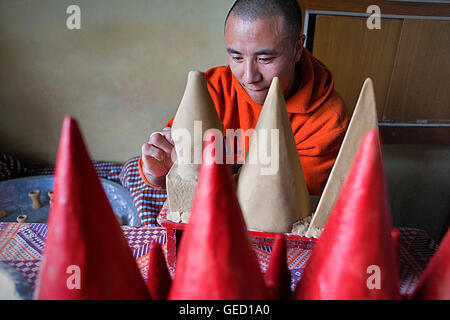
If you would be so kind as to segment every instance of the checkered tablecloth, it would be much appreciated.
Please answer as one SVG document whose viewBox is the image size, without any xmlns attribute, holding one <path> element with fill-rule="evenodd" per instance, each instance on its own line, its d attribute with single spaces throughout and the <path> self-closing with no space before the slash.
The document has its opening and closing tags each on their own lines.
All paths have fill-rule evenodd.
<svg viewBox="0 0 450 320">
<path fill-rule="evenodd" d="M 0 223 L 0 263 L 5 263 L 20 271 L 34 288 L 38 271 L 47 231 L 47 224 L 39 224 Z M 401 286 L 400 290 L 403 295 L 411 293 L 426 265 L 437 248 L 436 243 L 428 237 L 426 233 L 418 229 L 402 228 L 400 238 L 399 259 Z M 131 227 L 123 226 L 122 230 L 129 244 L 144 279 L 147 279 L 149 245 L 153 241 L 160 243 L 167 258 L 167 244 L 166 229 L 159 227 Z M 296 240 L 287 240 L 287 246 L 288 264 L 292 277 L 291 287 L 294 288 L 302 273 L 306 263 L 315 245 L 310 242 L 306 244 Z M 252 237 L 251 241 L 263 273 L 266 269 L 270 258 L 272 239 Z M 173 277 L 175 269 L 169 266 L 169 271 Z"/>
<path fill-rule="evenodd" d="M 5 263 L 15 268 L 22 273 L 34 288 L 41 259 L 48 228 L 46 224 L 30 223 L 32 224 L 14 223 L 0 223 L 0 263 Z M 167 255 L 166 238 L 166 233 L 164 228 L 158 227 L 134 227 L 123 226 L 122 229 L 132 251 L 144 279 L 147 277 L 149 244 L 153 241 L 160 243 L 165 254 Z M 172 274 L 175 271 L 170 270 Z"/>
<path fill-rule="evenodd" d="M 137 165 L 139 156 L 128 160 L 122 165 L 109 162 L 92 161 L 98 176 L 121 184 L 129 190 L 141 219 L 142 227 L 123 227 L 123 232 L 129 243 L 142 275 L 146 280 L 148 264 L 148 252 L 149 244 L 153 241 L 159 241 L 167 258 L 167 231 L 157 223 L 157 217 L 167 197 L 165 190 L 160 190 L 150 187 L 140 178 Z M 47 224 L 30 224 L 0 223 L 0 263 L 5 263 L 19 270 L 34 287 L 47 229 Z M 420 276 L 431 257 L 437 249 L 436 243 L 422 230 L 410 228 L 400 228 L 399 264 L 400 268 L 401 294 L 408 294 L 412 292 Z M 9 179 L 33 175 L 54 174 L 54 167 L 46 167 L 26 166 L 13 157 L 4 153 L 0 153 L 0 180 Z M 291 287 L 294 288 L 301 275 L 315 243 L 304 243 L 294 240 L 287 240 L 287 246 L 288 264 L 292 277 Z M 265 273 L 270 257 L 272 239 L 251 237 L 252 244 L 260 263 L 261 270 Z M 173 277 L 174 267 L 168 265 L 170 271 Z"/>
</svg>

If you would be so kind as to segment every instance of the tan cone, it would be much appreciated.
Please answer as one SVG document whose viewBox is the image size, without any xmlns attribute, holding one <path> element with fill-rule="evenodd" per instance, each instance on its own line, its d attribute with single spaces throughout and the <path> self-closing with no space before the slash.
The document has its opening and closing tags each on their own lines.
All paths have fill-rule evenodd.
<svg viewBox="0 0 450 320">
<path fill-rule="evenodd" d="M 180 215 L 189 212 L 197 182 L 199 165 L 202 158 L 202 145 L 204 132 L 210 129 L 216 129 L 223 133 L 223 125 L 218 115 L 208 91 L 204 73 L 196 71 L 189 71 L 186 88 L 173 122 L 172 129 L 172 136 L 175 142 L 175 150 L 177 154 L 177 160 L 167 175 L 166 180 L 169 209 L 172 212 L 176 212 Z M 176 131 L 189 133 L 190 140 L 182 139 L 176 139 Z M 189 155 L 189 161 L 180 161 L 185 155 Z M 201 121 L 201 127 L 197 121 Z"/>
<path fill-rule="evenodd" d="M 279 79 L 274 77 L 257 123 L 255 130 L 251 139 L 245 162 L 240 171 L 237 189 L 237 193 L 246 223 L 248 228 L 268 232 L 290 232 L 294 222 L 310 214 L 310 200 L 298 154 Z M 278 169 L 275 174 L 262 174 L 263 170 L 270 173 L 269 165 L 265 165 L 260 156 L 261 144 L 258 140 L 263 140 L 261 134 L 264 130 L 268 133 L 264 145 L 270 151 L 262 153 L 272 155 L 274 160 L 276 153 L 271 138 L 271 129 L 278 129 L 279 135 L 279 143 L 278 154 L 279 158 Z"/>
<path fill-rule="evenodd" d="M 310 231 L 313 227 L 322 229 L 325 225 L 329 215 L 344 183 L 353 162 L 362 140 L 366 133 L 371 129 L 378 128 L 378 124 L 375 97 L 372 79 L 367 78 L 363 85 L 348 128 L 337 157 L 318 205 L 309 227 Z"/>
</svg>

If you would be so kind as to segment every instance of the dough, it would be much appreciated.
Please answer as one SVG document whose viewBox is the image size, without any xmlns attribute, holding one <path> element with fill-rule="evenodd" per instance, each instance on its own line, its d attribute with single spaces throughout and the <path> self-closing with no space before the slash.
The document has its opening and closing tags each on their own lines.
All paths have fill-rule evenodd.
<svg viewBox="0 0 450 320">
<path fill-rule="evenodd" d="M 42 202 L 41 204 L 40 199 L 41 191 L 39 190 L 33 190 L 28 193 L 28 195 L 31 199 L 32 201 L 32 205 L 33 209 L 38 209 L 42 207 Z"/>
<path fill-rule="evenodd" d="M 26 223 L 28 220 L 28 216 L 24 214 L 20 215 L 17 218 L 17 222 L 20 223 Z"/>
</svg>

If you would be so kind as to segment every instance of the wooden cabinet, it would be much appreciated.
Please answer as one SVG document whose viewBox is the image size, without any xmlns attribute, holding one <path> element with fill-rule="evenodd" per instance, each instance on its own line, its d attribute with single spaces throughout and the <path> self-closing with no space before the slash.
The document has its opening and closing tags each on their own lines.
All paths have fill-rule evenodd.
<svg viewBox="0 0 450 320">
<path fill-rule="evenodd" d="M 413 122 L 450 123 L 450 21 L 434 20 L 404 19 L 403 23 L 396 56 L 382 120 L 390 120 L 398 122 Z"/>
<path fill-rule="evenodd" d="M 402 23 L 401 19 L 383 19 L 381 30 L 369 30 L 366 26 L 367 18 L 361 17 L 322 15 L 316 16 L 314 38 L 308 40 L 313 42 L 312 50 L 314 55 L 330 69 L 335 76 L 335 87 L 344 100 L 351 115 L 363 83 L 368 76 L 374 80 L 374 86 L 376 94 L 378 118 L 382 119 L 385 103 L 397 51 L 397 46 L 401 31 Z"/>
<path fill-rule="evenodd" d="M 370 77 L 374 80 L 379 121 L 410 123 L 450 123 L 450 43 L 450 20 L 396 18 L 381 18 L 381 29 L 368 29 L 366 23 L 367 17 L 319 14 L 314 16 L 315 22 L 314 38 L 308 40 L 314 55 L 331 69 L 335 75 L 337 90 L 343 97 L 350 112 L 353 110 L 362 84 L 366 77 Z"/>
<path fill-rule="evenodd" d="M 334 73 L 336 88 L 343 98 L 350 113 L 352 112 L 364 79 L 370 76 L 374 81 L 377 104 L 378 118 L 381 125 L 394 124 L 421 126 L 435 126 L 440 128 L 437 136 L 449 136 L 444 142 L 450 143 L 450 3 L 400 2 L 377 0 L 362 0 L 358 1 L 348 0 L 335 1 L 329 0 L 298 0 L 302 8 L 304 22 L 304 32 L 307 36 L 306 47 Z M 372 5 L 376 5 L 380 8 L 381 18 L 381 29 L 370 29 L 366 26 L 369 14 L 365 11 Z"/>
</svg>

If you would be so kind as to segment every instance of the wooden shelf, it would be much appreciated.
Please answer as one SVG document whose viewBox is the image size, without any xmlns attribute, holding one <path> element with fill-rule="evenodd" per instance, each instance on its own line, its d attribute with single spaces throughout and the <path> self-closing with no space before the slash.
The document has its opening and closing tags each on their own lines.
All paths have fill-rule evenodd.
<svg viewBox="0 0 450 320">
<path fill-rule="evenodd" d="M 381 124 L 379 128 L 382 141 L 383 144 L 416 144 L 439 145 L 446 145 L 450 146 L 450 126 L 412 126 L 402 125 L 397 126 L 393 125 L 385 126 Z"/>
</svg>

